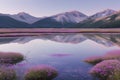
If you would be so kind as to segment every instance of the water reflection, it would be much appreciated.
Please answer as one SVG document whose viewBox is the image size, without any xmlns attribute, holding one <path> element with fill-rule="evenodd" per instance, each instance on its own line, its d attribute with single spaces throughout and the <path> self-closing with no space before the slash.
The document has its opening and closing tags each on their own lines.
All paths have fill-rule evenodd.
<svg viewBox="0 0 120 80">
<path fill-rule="evenodd" d="M 32 40 L 36 39 L 49 40 L 58 42 L 63 43 L 75 43 L 73 44 L 77 43 L 76 44 L 84 41 L 88 39 L 89 39 L 98 43 L 102 44 L 106 46 L 109 46 L 120 45 L 120 34 L 118 33 L 105 33 L 107 34 L 100 33 L 102 34 L 98 33 L 93 33 L 95 34 L 91 33 L 88 34 L 86 33 L 81 34 L 77 33 L 70 33 L 72 34 L 68 33 L 70 34 L 66 33 L 59 33 L 61 34 L 55 33 L 57 34 L 53 33 L 55 34 L 43 34 L 39 36 L 36 36 L 32 37 L 34 36 L 30 37 L 32 36 L 24 37 L 2 37 L 0 38 L 0 42 L 1 44 L 6 43 L 14 42 L 19 43 L 26 43 Z"/>
<path fill-rule="evenodd" d="M 1 37 L 0 40 L 0 51 L 7 52 L 18 52 L 23 53 L 24 56 L 25 54 L 26 59 L 25 61 L 14 66 L 17 72 L 19 79 L 19 80 L 23 80 L 23 77 L 25 72 L 27 68 L 37 65 L 41 64 L 45 64 L 50 65 L 54 67 L 59 71 L 59 76 L 54 80 L 93 80 L 94 78 L 88 74 L 89 69 L 93 66 L 83 62 L 83 58 L 84 60 L 85 58 L 93 55 L 96 56 L 104 54 L 109 51 L 112 50 L 116 49 L 120 49 L 119 47 L 120 43 L 120 34 L 89 34 L 83 33 L 85 34 L 73 33 L 69 34 L 65 33 L 59 34 L 55 33 L 57 34 L 42 34 L 41 36 L 37 36 L 15 37 Z"/>
</svg>

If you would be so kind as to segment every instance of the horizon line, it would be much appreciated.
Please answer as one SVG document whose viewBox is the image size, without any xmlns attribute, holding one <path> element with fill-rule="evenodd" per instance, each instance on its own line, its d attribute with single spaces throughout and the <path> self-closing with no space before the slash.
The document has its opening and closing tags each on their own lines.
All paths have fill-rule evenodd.
<svg viewBox="0 0 120 80">
<path fill-rule="evenodd" d="M 40 18 L 41 17 L 46 17 L 55 16 L 56 15 L 65 13 L 70 12 L 76 12 L 74 11 L 79 12 L 87 16 L 91 16 L 97 13 L 102 12 L 106 10 L 113 10 L 117 12 L 119 12 L 120 10 L 118 10 L 107 8 L 109 9 L 104 9 L 94 13 L 90 15 L 87 14 L 82 12 L 79 10 L 72 10 L 61 12 L 48 16 L 35 16 L 32 14 L 26 11 L 22 11 L 15 13 L 0 13 L 1 14 L 12 15 L 16 15 L 21 13 L 25 13 L 31 16 Z"/>
</svg>

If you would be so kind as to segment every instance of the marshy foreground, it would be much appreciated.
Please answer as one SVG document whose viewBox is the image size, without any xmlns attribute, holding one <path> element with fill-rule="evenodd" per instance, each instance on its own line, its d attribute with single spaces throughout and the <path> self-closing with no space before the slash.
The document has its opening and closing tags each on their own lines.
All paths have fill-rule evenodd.
<svg viewBox="0 0 120 80">
<path fill-rule="evenodd" d="M 4 37 L 0 37 L 0 80 L 120 80 L 120 34 L 118 33 L 105 33 L 103 34 L 97 33 L 55 33 L 53 34 L 39 33 L 39 36 L 22 36 L 20 37 L 16 36 L 12 37 L 10 36 Z"/>
<path fill-rule="evenodd" d="M 14 69 L 14 66 L 18 63 L 24 60 L 25 60 L 24 55 L 20 54 L 22 53 L 8 52 L 0 52 L 0 80 L 17 80 L 17 75 Z M 24 79 L 27 80 L 51 80 L 55 78 L 55 76 L 56 78 L 58 74 L 57 70 L 50 66 L 44 65 L 39 65 L 41 66 L 34 67 L 26 71 Z"/>
</svg>

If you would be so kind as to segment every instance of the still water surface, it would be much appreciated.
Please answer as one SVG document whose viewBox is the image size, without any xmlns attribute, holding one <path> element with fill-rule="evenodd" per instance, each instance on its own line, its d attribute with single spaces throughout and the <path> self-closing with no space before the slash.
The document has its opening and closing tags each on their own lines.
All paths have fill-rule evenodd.
<svg viewBox="0 0 120 80">
<path fill-rule="evenodd" d="M 3 52 L 19 52 L 23 54 L 26 58 L 26 60 L 14 66 L 15 70 L 17 71 L 18 79 L 19 80 L 23 80 L 24 74 L 27 69 L 33 66 L 42 65 L 44 64 L 49 65 L 54 67 L 58 70 L 59 74 L 59 76 L 53 80 L 97 80 L 88 73 L 88 72 L 92 67 L 92 65 L 88 64 L 83 61 L 84 59 L 91 56 L 95 56 L 102 55 L 111 50 L 113 50 L 120 49 L 119 44 L 120 46 L 120 34 L 89 34 L 71 33 L 72 34 L 64 33 L 66 34 L 61 33 L 57 34 L 57 33 L 55 34 L 42 34 L 39 36 L 35 36 L 17 37 L 1 37 L 0 40 L 0 51 Z"/>
</svg>

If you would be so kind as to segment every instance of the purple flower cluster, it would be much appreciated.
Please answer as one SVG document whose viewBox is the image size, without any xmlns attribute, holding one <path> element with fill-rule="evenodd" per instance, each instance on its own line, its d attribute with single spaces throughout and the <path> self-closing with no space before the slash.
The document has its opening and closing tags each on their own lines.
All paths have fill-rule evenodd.
<svg viewBox="0 0 120 80">
<path fill-rule="evenodd" d="M 89 57 L 84 60 L 86 62 L 94 65 L 95 64 L 99 63 L 99 62 L 103 61 L 103 57 L 101 56 L 92 56 L 94 57 Z"/>
<path fill-rule="evenodd" d="M 100 80 L 120 80 L 120 50 L 114 50 L 112 51 L 111 51 L 102 56 L 96 56 L 90 57 L 84 60 L 86 62 L 92 64 L 97 64 L 90 70 L 90 74 L 91 74 L 96 77 L 100 78 Z"/>
<path fill-rule="evenodd" d="M 120 50 L 115 50 L 111 51 L 104 55 L 104 59 L 106 60 L 115 59 L 120 60 Z"/>
<path fill-rule="evenodd" d="M 16 73 L 12 67 L 14 66 L 12 65 L 22 61 L 23 59 L 24 61 L 24 56 L 22 54 L 13 52 L 0 52 L 0 80 L 16 80 Z"/>
<path fill-rule="evenodd" d="M 26 72 L 25 76 L 25 80 L 51 80 L 57 76 L 58 74 L 56 69 L 50 66 L 45 65 L 42 65 L 38 66 L 31 68 Z"/>
<path fill-rule="evenodd" d="M 86 62 L 94 65 L 102 61 L 107 60 L 119 60 L 120 62 L 120 50 L 114 50 L 112 51 L 111 51 L 102 56 L 95 56 L 89 57 L 84 60 Z"/>
<path fill-rule="evenodd" d="M 22 54 L 13 52 L 0 52 L 0 63 L 3 64 L 15 64 L 22 61 L 23 59 L 24 61 L 24 56 Z"/>
<path fill-rule="evenodd" d="M 3 67 L 1 68 L 0 69 L 0 80 L 16 80 L 16 74 L 14 70 L 10 68 Z"/>
<path fill-rule="evenodd" d="M 90 70 L 90 74 L 91 74 L 96 77 L 100 78 L 101 80 L 120 80 L 120 76 L 119 78 L 120 74 L 120 62 L 117 60 L 106 60 L 104 61 L 103 61 L 97 64 Z M 118 77 L 118 75 L 119 75 L 119 76 Z M 114 78 L 115 79 L 113 79 L 113 78 Z"/>
</svg>

